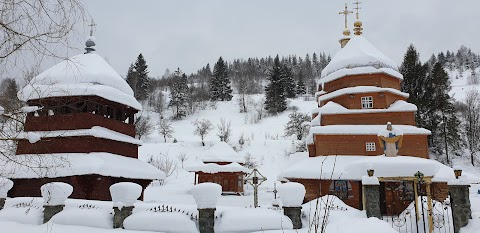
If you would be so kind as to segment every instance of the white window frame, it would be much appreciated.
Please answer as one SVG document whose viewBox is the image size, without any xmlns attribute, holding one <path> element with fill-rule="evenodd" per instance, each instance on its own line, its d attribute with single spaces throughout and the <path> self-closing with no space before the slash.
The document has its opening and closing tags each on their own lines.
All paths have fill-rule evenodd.
<svg viewBox="0 0 480 233">
<path fill-rule="evenodd" d="M 373 97 L 371 96 L 364 96 L 366 97 L 361 97 L 361 103 L 362 109 L 372 109 L 373 107 Z"/>
<path fill-rule="evenodd" d="M 369 152 L 376 151 L 376 143 L 374 142 L 367 142 L 366 145 L 366 151 Z"/>
</svg>

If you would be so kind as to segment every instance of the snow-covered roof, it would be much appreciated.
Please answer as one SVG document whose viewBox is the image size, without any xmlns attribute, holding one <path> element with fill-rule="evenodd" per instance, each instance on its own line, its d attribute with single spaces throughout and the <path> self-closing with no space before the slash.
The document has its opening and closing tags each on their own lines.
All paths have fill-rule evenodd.
<svg viewBox="0 0 480 233">
<path fill-rule="evenodd" d="M 331 179 L 362 180 L 362 176 L 366 175 L 368 169 L 374 169 L 375 176 L 384 178 L 393 177 L 413 177 L 416 172 L 420 171 L 426 176 L 433 176 L 432 181 L 441 182 L 447 182 L 455 178 L 453 169 L 434 160 L 407 156 L 387 157 L 383 155 L 377 156 L 326 156 L 310 157 L 300 161 L 290 166 L 279 175 L 284 178 L 317 179 Z"/>
<path fill-rule="evenodd" d="M 245 163 L 244 158 L 243 158 L 235 151 L 233 149 L 230 145 L 225 142 L 218 142 L 213 146 L 205 152 L 204 152 L 202 157 L 201 155 L 201 160 L 204 162 L 220 162 L 241 163 Z"/>
<path fill-rule="evenodd" d="M 95 126 L 90 129 L 69 130 L 49 131 L 36 131 L 22 132 L 15 138 L 20 139 L 28 139 L 30 138 L 29 134 L 37 134 L 41 138 L 67 137 L 71 137 L 90 136 L 98 138 L 102 138 L 117 141 L 129 143 L 138 145 L 142 145 L 142 141 L 121 133 L 99 126 Z"/>
<path fill-rule="evenodd" d="M 372 45 L 367 39 L 362 36 L 353 36 L 344 48 L 343 48 L 333 57 L 331 61 L 322 71 L 321 78 L 325 77 L 330 74 L 334 72 L 344 68 L 365 67 L 387 68 L 396 69 L 397 65 L 395 62 L 386 56 Z"/>
<path fill-rule="evenodd" d="M 144 161 L 114 154 L 101 152 L 94 152 L 92 153 L 68 153 L 46 154 L 39 155 L 35 154 L 31 154 L 15 155 L 15 161 L 8 160 L 0 161 L 2 168 L 2 175 L 11 179 L 32 178 L 51 178 L 81 175 L 95 174 L 105 176 L 153 180 L 165 179 L 165 173 L 161 171 Z"/>
<path fill-rule="evenodd" d="M 383 130 L 386 129 L 386 125 L 329 125 L 327 126 L 316 126 L 310 128 L 310 134 L 321 135 L 376 135 Z M 402 131 L 404 135 L 430 135 L 431 133 L 429 130 L 409 125 L 393 125 L 394 128 L 397 128 Z"/>
<path fill-rule="evenodd" d="M 99 55 L 93 52 L 91 53 L 77 55 L 61 62 L 48 69 L 32 79 L 18 94 L 19 99 L 24 101 L 41 98 L 67 96 L 87 96 L 94 95 L 129 106 L 141 111 L 141 106 L 135 98 L 133 91 L 123 78 Z"/>
<path fill-rule="evenodd" d="M 328 75 L 318 80 L 318 83 L 325 83 L 333 81 L 339 79 L 343 77 L 348 76 L 363 74 L 375 74 L 382 73 L 387 74 L 398 79 L 403 80 L 403 75 L 401 74 L 397 71 L 391 68 L 386 68 L 364 67 L 355 67 L 353 68 L 344 68 L 331 73 Z"/>
<path fill-rule="evenodd" d="M 204 164 L 206 163 L 199 163 L 201 164 L 191 166 L 186 168 L 187 171 L 194 172 L 212 173 L 227 172 L 231 173 L 234 172 L 240 172 L 247 173 L 251 172 L 251 170 L 242 166 L 238 163 L 234 162 L 229 164 L 223 165 L 219 165 L 214 163 L 210 163 Z"/>
<path fill-rule="evenodd" d="M 370 93 L 383 92 L 387 92 L 408 98 L 410 94 L 406 93 L 405 93 L 393 88 L 385 88 L 373 86 L 355 86 L 357 87 L 353 87 L 343 88 L 327 94 L 322 95 L 318 97 L 318 101 L 320 102 L 334 98 L 343 95 L 349 94 Z"/>
<path fill-rule="evenodd" d="M 318 113 L 327 115 L 328 114 L 353 114 L 372 113 L 395 112 L 415 112 L 419 109 L 415 105 L 402 100 L 398 100 L 393 103 L 386 109 L 348 109 L 337 103 L 330 101 L 321 107 L 313 110 L 312 113 Z"/>
</svg>

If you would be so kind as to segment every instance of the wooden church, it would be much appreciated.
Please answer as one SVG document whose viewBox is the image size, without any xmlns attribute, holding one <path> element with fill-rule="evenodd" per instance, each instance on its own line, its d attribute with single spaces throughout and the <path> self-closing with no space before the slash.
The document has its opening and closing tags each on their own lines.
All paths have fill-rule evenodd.
<svg viewBox="0 0 480 233">
<path fill-rule="evenodd" d="M 362 176 L 367 175 L 367 170 L 372 170 L 381 181 L 382 212 L 386 215 L 398 215 L 415 199 L 414 194 L 414 187 L 419 187 L 414 175 L 417 171 L 421 171 L 427 181 L 420 189 L 431 198 L 442 201 L 448 196 L 447 180 L 454 178 L 453 170 L 429 158 L 427 137 L 431 134 L 429 130 L 415 127 L 415 113 L 418 107 L 406 101 L 410 94 L 399 91 L 403 78 L 397 69 L 397 64 L 373 46 L 362 34 L 362 24 L 358 17 L 354 25 L 355 34 L 351 36 L 347 23 L 347 16 L 350 12 L 346 9 L 339 13 L 345 15 L 345 26 L 344 35 L 340 42 L 342 48 L 323 70 L 318 80 L 317 108 L 312 111 L 312 121 L 307 143 L 309 158 L 292 165 L 282 172 L 281 177 L 287 180 L 303 183 L 307 191 L 305 202 L 329 194 L 335 195 L 354 208 L 363 209 L 362 186 Z M 388 157 L 386 138 L 382 134 L 386 129 L 396 132 L 396 142 L 391 144 L 394 157 Z"/>
<path fill-rule="evenodd" d="M 71 184 L 74 188 L 72 198 L 96 200 L 110 200 L 109 187 L 114 183 L 127 181 L 137 183 L 146 188 L 152 180 L 163 180 L 166 174 L 138 158 L 138 146 L 143 143 L 135 138 L 134 116 L 142 107 L 135 98 L 132 90 L 126 82 L 102 57 L 95 52 L 94 36 L 90 36 L 86 43 L 86 52 L 75 56 L 61 62 L 43 72 L 31 80 L 17 95 L 29 105 L 23 132 L 18 136 L 17 159 L 22 161 L 26 165 L 6 164 L 7 174 L 16 184 L 9 193 L 10 197 L 40 196 L 40 187 L 46 183 L 59 181 Z"/>
<path fill-rule="evenodd" d="M 234 151 L 232 147 L 225 142 L 219 142 L 214 145 L 201 156 L 201 163 L 187 168 L 188 171 L 195 172 L 195 184 L 199 183 L 210 182 L 216 183 L 222 186 L 222 194 L 243 194 L 244 190 L 244 180 L 245 174 L 249 173 L 251 170 L 243 166 L 245 161 L 238 153 Z"/>
</svg>

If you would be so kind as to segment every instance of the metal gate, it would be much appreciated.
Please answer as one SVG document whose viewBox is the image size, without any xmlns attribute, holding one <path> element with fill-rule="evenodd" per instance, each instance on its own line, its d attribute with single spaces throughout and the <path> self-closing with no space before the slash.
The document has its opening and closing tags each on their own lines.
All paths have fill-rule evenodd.
<svg viewBox="0 0 480 233">
<path fill-rule="evenodd" d="M 391 224 L 392 228 L 402 233 L 447 233 L 454 232 L 452 214 L 449 197 L 442 202 L 429 199 L 424 191 L 422 193 L 422 187 L 416 185 L 411 181 L 403 182 L 386 182 L 381 185 L 380 191 L 383 220 Z M 411 198 L 410 191 L 416 192 L 418 198 L 416 203 L 415 198 Z M 417 189 L 411 191 L 409 188 Z"/>
</svg>

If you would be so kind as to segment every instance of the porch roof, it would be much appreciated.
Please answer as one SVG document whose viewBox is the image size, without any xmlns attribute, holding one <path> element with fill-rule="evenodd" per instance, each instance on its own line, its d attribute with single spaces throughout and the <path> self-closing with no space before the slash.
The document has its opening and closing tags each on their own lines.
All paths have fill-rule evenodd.
<svg viewBox="0 0 480 233">
<path fill-rule="evenodd" d="M 307 158 L 300 161 L 287 168 L 281 173 L 279 178 L 294 179 L 321 179 L 362 180 L 362 176 L 366 175 L 368 169 L 374 169 L 375 175 L 380 178 L 413 177 L 417 171 L 422 172 L 426 177 L 431 176 L 433 182 L 447 182 L 455 178 L 453 169 L 434 160 L 420 158 L 407 156 L 387 157 L 383 155 L 379 156 L 359 156 L 340 155 L 336 156 L 322 156 Z"/>
</svg>

